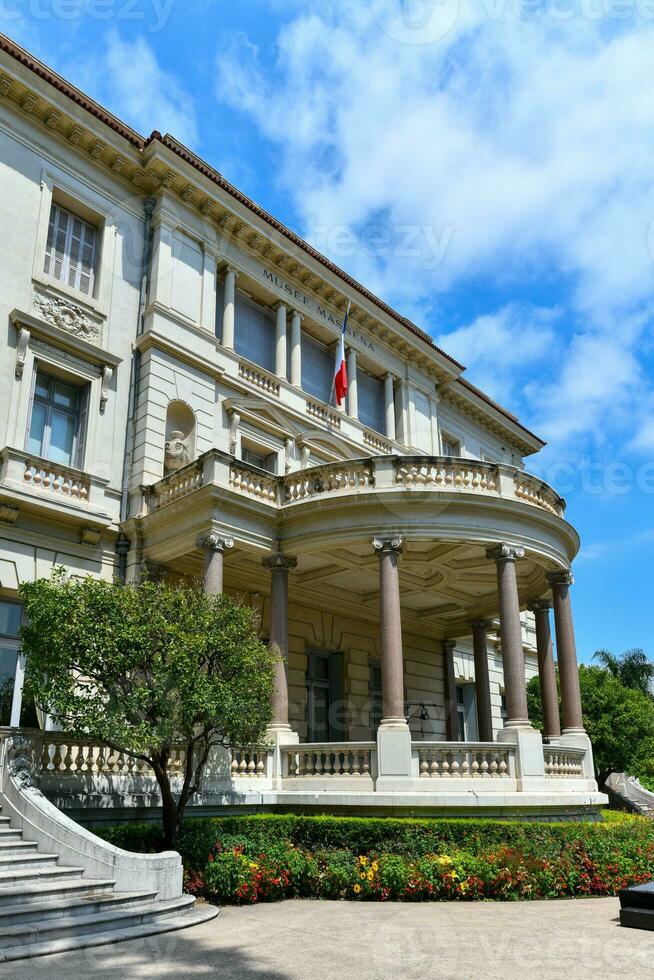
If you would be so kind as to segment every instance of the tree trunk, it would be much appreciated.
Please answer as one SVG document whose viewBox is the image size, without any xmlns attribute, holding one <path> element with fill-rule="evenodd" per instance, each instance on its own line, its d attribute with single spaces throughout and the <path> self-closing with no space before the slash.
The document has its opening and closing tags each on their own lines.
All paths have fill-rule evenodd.
<svg viewBox="0 0 654 980">
<path fill-rule="evenodd" d="M 152 762 L 153 769 L 161 792 L 162 806 L 163 850 L 173 849 L 177 838 L 181 814 L 180 810 L 171 790 L 170 781 L 167 769 L 167 752 L 164 757 L 153 755 Z"/>
</svg>

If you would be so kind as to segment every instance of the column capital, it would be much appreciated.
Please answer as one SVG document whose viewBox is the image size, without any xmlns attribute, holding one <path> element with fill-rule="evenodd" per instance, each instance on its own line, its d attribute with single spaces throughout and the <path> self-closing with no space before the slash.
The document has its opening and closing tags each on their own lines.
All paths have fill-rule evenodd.
<svg viewBox="0 0 654 980">
<path fill-rule="evenodd" d="M 291 314 L 292 318 L 295 318 L 301 322 L 302 322 L 304 318 L 304 314 L 299 311 L 298 309 L 291 307 Z"/>
<path fill-rule="evenodd" d="M 262 566 L 267 569 L 276 569 L 280 568 L 289 570 L 297 567 L 297 559 L 298 558 L 286 555 L 280 552 L 276 552 L 275 554 L 262 558 Z"/>
<path fill-rule="evenodd" d="M 277 311 L 284 310 L 284 312 L 288 312 L 288 307 L 287 303 L 283 300 L 276 300 L 272 305 L 273 310 Z"/>
<path fill-rule="evenodd" d="M 239 270 L 233 266 L 229 264 L 227 264 L 224 269 L 224 273 L 226 274 L 230 273 L 233 274 L 234 278 L 238 278 L 239 274 Z"/>
<path fill-rule="evenodd" d="M 556 586 L 569 586 L 574 584 L 574 579 L 570 569 L 566 570 L 557 570 L 546 573 L 546 579 L 549 585 L 553 587 Z"/>
<path fill-rule="evenodd" d="M 493 620 L 489 618 L 472 618 L 467 621 L 467 625 L 469 625 L 473 630 L 482 629 L 486 631 L 491 628 L 493 624 Z"/>
<path fill-rule="evenodd" d="M 456 640 L 451 638 L 445 638 L 441 640 L 441 645 L 444 652 L 453 652 L 456 647 Z"/>
<path fill-rule="evenodd" d="M 403 536 L 397 535 L 385 537 L 380 536 L 372 539 L 372 546 L 374 551 L 379 554 L 392 553 L 398 554 L 402 552 L 404 544 Z"/>
<path fill-rule="evenodd" d="M 230 549 L 234 546 L 234 539 L 215 531 L 210 531 L 199 535 L 196 539 L 196 547 L 205 551 L 216 551 L 223 552 Z"/>
<path fill-rule="evenodd" d="M 486 558 L 497 562 L 504 561 L 514 562 L 518 559 L 523 558 L 525 553 L 524 548 L 506 543 L 502 543 L 486 548 Z"/>
<path fill-rule="evenodd" d="M 546 598 L 541 598 L 528 604 L 527 608 L 529 612 L 535 613 L 541 611 L 549 612 L 552 607 L 552 603 L 550 599 Z"/>
</svg>

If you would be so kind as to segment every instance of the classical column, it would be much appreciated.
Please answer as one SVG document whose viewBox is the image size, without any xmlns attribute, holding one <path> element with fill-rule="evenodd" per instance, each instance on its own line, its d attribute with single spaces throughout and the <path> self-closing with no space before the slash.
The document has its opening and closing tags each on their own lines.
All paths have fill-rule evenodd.
<svg viewBox="0 0 654 980">
<path fill-rule="evenodd" d="M 549 738 L 558 738 L 561 734 L 558 699 L 549 615 L 551 604 L 549 600 L 543 599 L 531 603 L 528 608 L 535 615 L 536 638 L 540 687 L 544 728 L 544 735 Z"/>
<path fill-rule="evenodd" d="M 380 727 L 401 725 L 406 728 L 404 691 L 403 660 L 398 563 L 398 559 L 403 547 L 403 538 L 398 536 L 384 538 L 378 537 L 373 539 L 372 545 L 379 558 L 380 604 L 381 658 L 383 716 Z"/>
<path fill-rule="evenodd" d="M 522 630 L 515 563 L 517 559 L 524 557 L 524 549 L 506 544 L 501 544 L 488 549 L 486 553 L 488 558 L 496 562 L 497 569 L 502 657 L 507 713 L 505 728 L 530 727 L 528 717 L 524 655 L 522 640 Z"/>
<path fill-rule="evenodd" d="M 384 381 L 385 411 L 385 433 L 386 437 L 394 441 L 396 437 L 396 425 L 394 395 L 394 376 L 390 373 L 385 376 Z"/>
<path fill-rule="evenodd" d="M 357 371 L 357 352 L 353 348 L 349 348 L 347 354 L 347 369 L 348 391 L 347 397 L 348 415 L 354 419 L 358 419 L 358 394 Z"/>
<path fill-rule="evenodd" d="M 205 243 L 203 253 L 202 291 L 201 306 L 201 325 L 215 336 L 216 324 L 216 289 L 217 267 L 217 254 L 209 244 Z"/>
<path fill-rule="evenodd" d="M 302 383 L 301 329 L 302 317 L 298 311 L 293 310 L 291 321 L 291 347 L 290 370 L 290 383 L 294 386 L 300 388 Z"/>
<path fill-rule="evenodd" d="M 230 350 L 234 349 L 235 325 L 235 285 L 238 272 L 234 269 L 228 266 L 225 272 L 224 279 L 223 307 L 222 326 L 222 346 Z"/>
<path fill-rule="evenodd" d="M 455 640 L 445 639 L 442 643 L 444 682 L 446 733 L 447 741 L 459 741 L 456 683 L 454 665 L 454 658 Z"/>
<path fill-rule="evenodd" d="M 287 667 L 288 653 L 288 576 L 289 570 L 296 567 L 298 559 L 279 553 L 264 558 L 262 563 L 271 573 L 271 600 L 270 647 L 277 655 L 278 659 L 275 664 L 275 682 L 273 696 L 273 718 L 271 727 L 276 730 L 289 730 Z"/>
<path fill-rule="evenodd" d="M 469 622 L 472 629 L 475 673 L 475 692 L 479 740 L 483 742 L 493 742 L 493 728 L 487 642 L 487 631 L 493 623 L 488 619 L 474 619 Z"/>
<path fill-rule="evenodd" d="M 199 536 L 196 540 L 196 547 L 204 551 L 204 563 L 203 586 L 204 592 L 208 595 L 220 595 L 223 591 L 223 574 L 224 552 L 233 547 L 234 543 L 232 538 L 222 535 L 215 531 L 211 531 Z"/>
<path fill-rule="evenodd" d="M 570 571 L 558 571 L 547 574 L 547 580 L 552 589 L 557 655 L 561 693 L 563 720 L 563 734 L 584 732 L 575 639 L 569 592 L 569 588 L 573 581 Z"/>
<path fill-rule="evenodd" d="M 287 377 L 287 308 L 285 304 L 281 302 L 276 305 L 276 326 L 275 349 L 275 373 L 277 377 L 284 379 Z"/>
</svg>

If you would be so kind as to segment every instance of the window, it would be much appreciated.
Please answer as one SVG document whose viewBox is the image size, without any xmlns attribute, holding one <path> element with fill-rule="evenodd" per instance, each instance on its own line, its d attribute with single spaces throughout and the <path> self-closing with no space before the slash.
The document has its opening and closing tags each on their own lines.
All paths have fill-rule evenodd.
<svg viewBox="0 0 654 980">
<path fill-rule="evenodd" d="M 500 692 L 500 697 L 501 701 L 500 706 L 500 716 L 503 722 L 505 722 L 508 716 L 507 709 L 506 696 L 504 692 Z"/>
<path fill-rule="evenodd" d="M 276 468 L 277 456 L 275 452 L 267 454 L 259 450 L 250 448 L 242 445 L 241 456 L 242 461 L 248 464 L 256 466 L 274 473 Z"/>
<path fill-rule="evenodd" d="M 456 686 L 457 717 L 458 723 L 458 741 L 464 741 L 475 740 L 477 736 L 475 685 L 472 683 L 463 683 Z"/>
<path fill-rule="evenodd" d="M 17 603 L 5 601 L 0 601 L 0 726 L 18 726 L 20 722 L 20 691 L 15 692 L 15 682 L 18 671 L 22 676 L 19 663 L 19 633 L 22 611 L 22 607 Z"/>
<path fill-rule="evenodd" d="M 384 384 L 383 380 L 358 369 L 357 374 L 358 408 L 359 418 L 362 423 L 378 432 L 385 433 L 385 407 Z"/>
<path fill-rule="evenodd" d="M 345 733 L 345 726 L 343 717 L 344 705 L 342 698 L 343 657 L 341 653 L 309 652 L 308 657 L 307 690 L 308 732 L 309 741 L 316 742 L 337 741 L 343 738 Z"/>
<path fill-rule="evenodd" d="M 375 737 L 381 721 L 383 708 L 382 693 L 381 668 L 381 664 L 377 662 L 373 662 L 369 664 L 369 687 L 370 705 L 369 722 L 371 737 Z"/>
<path fill-rule="evenodd" d="M 273 372 L 275 367 L 275 321 L 271 313 L 248 298 L 239 293 L 236 298 L 236 316 L 234 341 L 236 352 L 267 370 Z"/>
<path fill-rule="evenodd" d="M 326 347 L 309 337 L 303 332 L 301 341 L 302 359 L 302 374 L 301 381 L 303 390 L 324 402 L 329 404 L 332 400 L 332 387 L 335 363 L 333 354 Z"/>
<path fill-rule="evenodd" d="M 442 455 L 450 457 L 459 457 L 461 454 L 461 443 L 449 435 L 443 434 L 442 437 Z"/>
<path fill-rule="evenodd" d="M 44 268 L 45 273 L 88 295 L 93 295 L 97 248 L 98 230 L 95 226 L 53 203 L 51 210 L 48 230 Z"/>
<path fill-rule="evenodd" d="M 60 464 L 82 467 L 87 394 L 87 389 L 80 389 L 56 377 L 37 371 L 35 379 L 27 441 L 27 451 Z"/>
</svg>

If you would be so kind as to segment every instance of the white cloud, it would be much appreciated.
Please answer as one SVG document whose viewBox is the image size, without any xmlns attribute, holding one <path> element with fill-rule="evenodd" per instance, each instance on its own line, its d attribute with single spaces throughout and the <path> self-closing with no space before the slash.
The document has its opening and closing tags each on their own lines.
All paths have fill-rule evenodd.
<svg viewBox="0 0 654 980">
<path fill-rule="evenodd" d="M 635 387 L 648 388 L 638 359 L 638 345 L 650 322 L 645 311 L 653 295 L 654 209 L 654 86 L 650 69 L 654 21 L 645 17 L 614 18 L 611 4 L 599 5 L 608 15 L 596 18 L 597 4 L 540 5 L 547 12 L 535 18 L 516 16 L 517 4 L 500 0 L 447 0 L 437 5 L 380 0 L 366 6 L 354 0 L 325 0 L 316 14 L 292 9 L 278 37 L 276 57 L 264 63 L 243 35 L 218 59 L 217 96 L 246 112 L 280 151 L 280 180 L 292 195 L 308 236 L 334 259 L 410 315 L 439 309 L 438 296 L 466 281 L 495 282 L 509 292 L 512 285 L 551 282 L 560 286 L 558 323 L 541 320 L 537 311 L 513 307 L 490 314 L 441 338 L 444 346 L 477 370 L 473 376 L 499 394 L 527 371 L 541 380 L 525 392 L 530 423 L 544 425 L 546 438 L 567 439 L 584 434 L 602 439 L 607 427 L 640 424 Z M 379 223 L 390 231 L 390 246 L 376 247 L 369 227 Z M 415 231 L 411 255 L 401 251 L 402 227 Z M 435 315 L 421 324 L 439 336 L 444 328 Z M 344 226 L 351 230 L 347 248 L 337 232 Z M 444 244 L 436 264 L 430 241 Z M 494 359 L 496 371 L 483 366 L 485 356 Z M 555 16 L 564 8 L 572 17 Z"/>
</svg>

